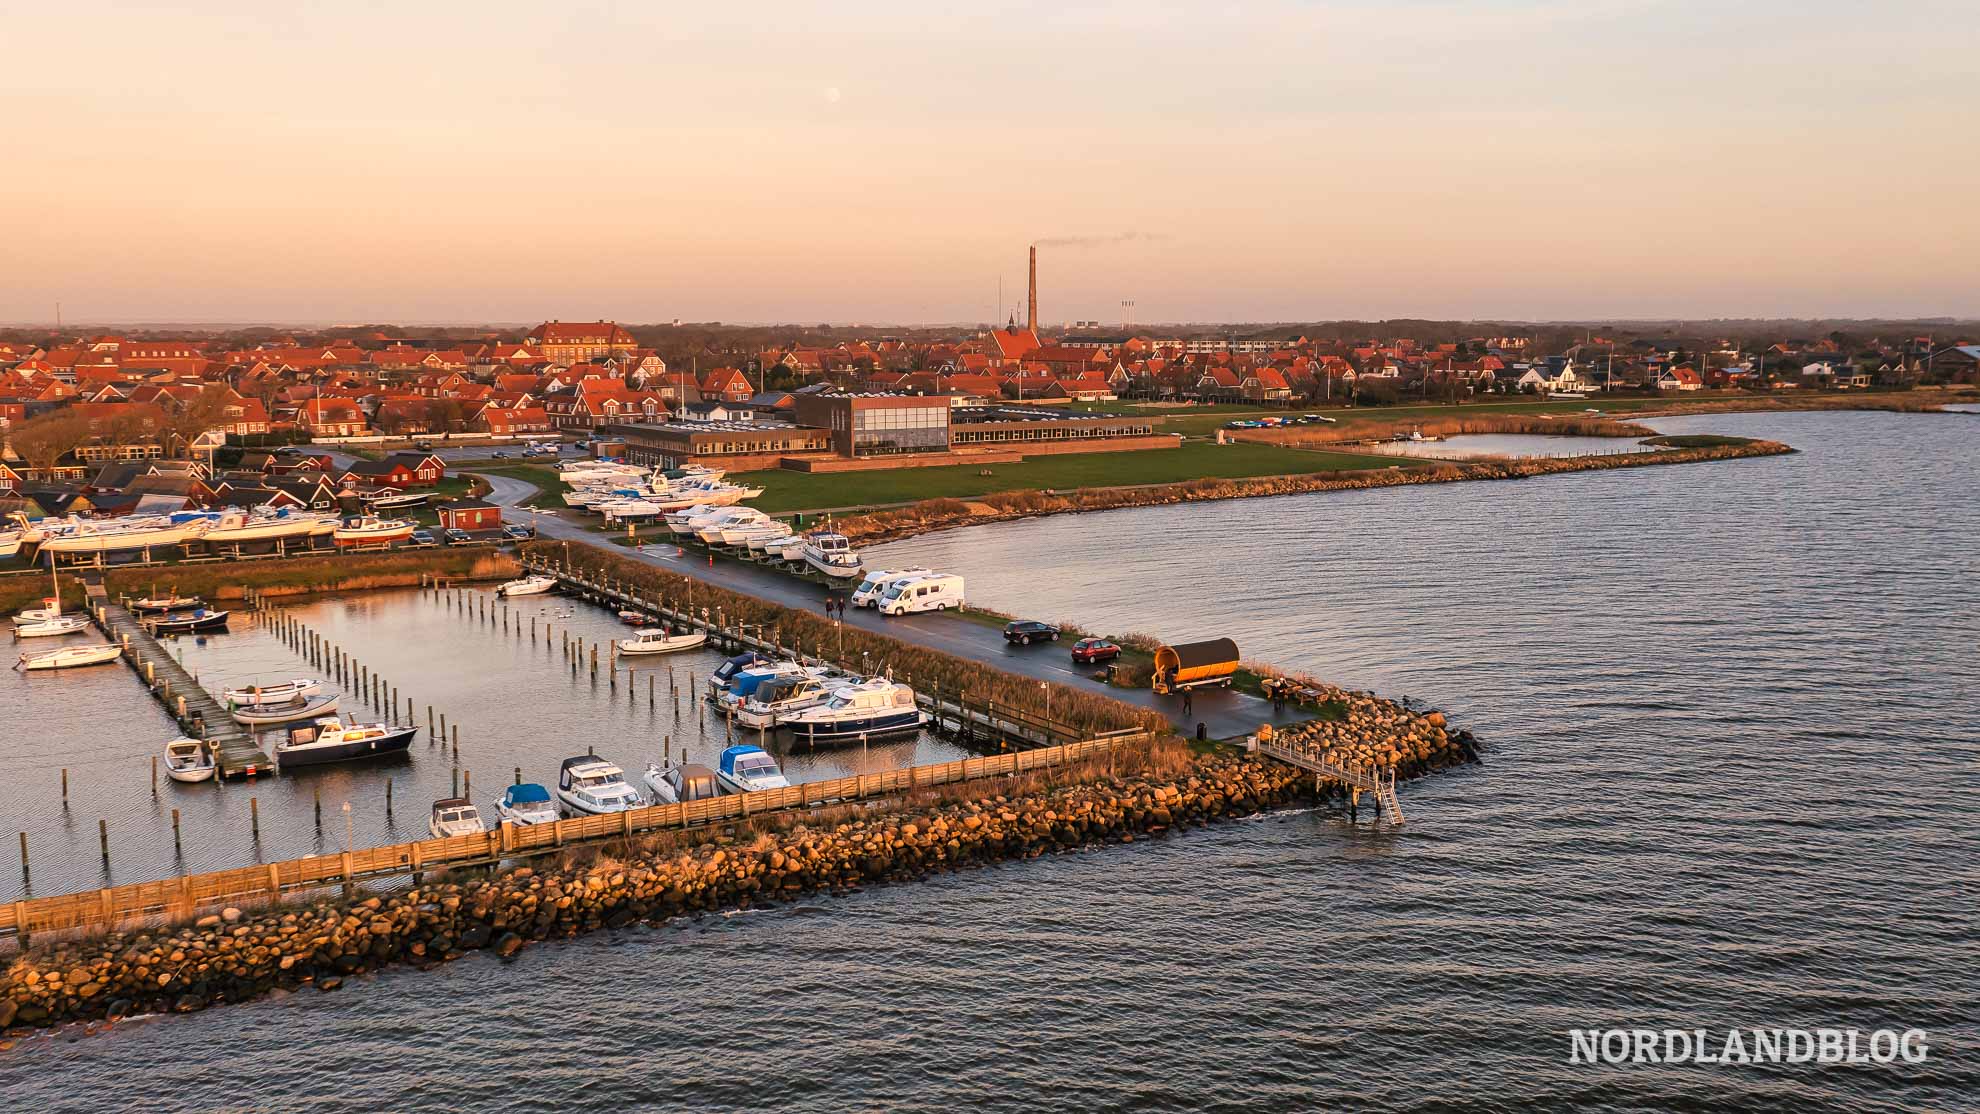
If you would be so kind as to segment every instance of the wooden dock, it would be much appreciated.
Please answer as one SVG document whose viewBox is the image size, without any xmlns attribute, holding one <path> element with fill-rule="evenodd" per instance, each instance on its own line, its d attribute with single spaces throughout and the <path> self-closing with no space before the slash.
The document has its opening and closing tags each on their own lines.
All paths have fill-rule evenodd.
<svg viewBox="0 0 1980 1114">
<path fill-rule="evenodd" d="M 162 703 L 188 735 L 205 739 L 214 753 L 221 777 L 274 774 L 276 765 L 247 730 L 236 723 L 230 712 L 189 674 L 133 615 L 110 599 L 101 581 L 85 583 L 89 611 L 97 626 L 123 649 L 123 655 L 149 690 Z"/>
<path fill-rule="evenodd" d="M 1404 819 L 1395 790 L 1395 775 L 1393 771 L 1362 771 L 1341 766 L 1325 758 L 1319 749 L 1300 742 L 1288 742 L 1275 738 L 1259 738 L 1256 751 L 1262 755 L 1315 773 L 1316 786 L 1329 782 L 1343 785 L 1354 797 L 1365 791 L 1373 795 L 1379 815 L 1384 815 L 1392 825 L 1402 825 Z"/>
</svg>

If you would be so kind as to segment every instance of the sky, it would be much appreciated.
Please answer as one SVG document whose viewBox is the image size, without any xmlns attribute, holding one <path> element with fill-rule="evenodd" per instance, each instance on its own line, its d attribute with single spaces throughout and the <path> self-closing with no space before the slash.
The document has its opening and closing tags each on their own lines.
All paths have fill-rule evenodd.
<svg viewBox="0 0 1980 1114">
<path fill-rule="evenodd" d="M 458 323 L 585 319 L 917 324 L 997 320 L 1023 307 L 1026 245 L 1040 243 L 1041 322 L 1138 322 L 1281 321 L 1405 317 L 1541 320 L 1681 317 L 1980 315 L 1979 24 L 1967 3 L 1586 0 L 1174 3 L 635 3 L 207 2 L 146 5 L 69 0 L 9 8 L 0 69 L 0 323 L 85 322 Z"/>
</svg>

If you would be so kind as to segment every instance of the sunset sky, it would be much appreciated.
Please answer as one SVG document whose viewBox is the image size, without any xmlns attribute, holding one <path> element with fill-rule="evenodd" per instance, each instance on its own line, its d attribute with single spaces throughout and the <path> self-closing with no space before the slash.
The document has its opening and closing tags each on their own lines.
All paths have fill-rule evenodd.
<svg viewBox="0 0 1980 1114">
<path fill-rule="evenodd" d="M 1680 316 L 1980 315 L 1980 26 L 1969 3 L 1573 0 L 1527 2 L 790 4 L 99 3 L 11 5 L 0 63 L 0 322 L 48 322 L 59 299 L 70 322 L 517 322 L 561 318 L 906 323 L 984 321 L 1022 306 L 1026 244 L 1041 240 L 1042 320 L 1117 319 L 1127 298 L 1140 322 L 1296 320 L 1408 316 L 1546 319 Z"/>
</svg>

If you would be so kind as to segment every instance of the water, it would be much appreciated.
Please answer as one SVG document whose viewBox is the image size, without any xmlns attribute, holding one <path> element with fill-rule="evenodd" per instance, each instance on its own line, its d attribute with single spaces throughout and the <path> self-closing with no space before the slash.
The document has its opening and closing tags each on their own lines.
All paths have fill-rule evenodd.
<svg viewBox="0 0 1980 1114">
<path fill-rule="evenodd" d="M 1369 447 L 1378 452 L 1435 459 L 1464 459 L 1486 457 L 1547 458 L 1653 452 L 1658 448 L 1631 439 L 1572 435 L 1492 434 L 1459 434 L 1437 441 L 1413 442 L 1383 442 Z"/>
<path fill-rule="evenodd" d="M 1403 786 L 1407 827 L 1353 826 L 1331 810 L 1293 810 L 1154 842 L 1022 862 L 785 908 L 593 936 L 531 949 L 511 968 L 480 956 L 431 974 L 393 970 L 346 987 L 121 1027 L 108 1036 L 35 1038 L 0 1058 L 0 1090 L 24 1110 L 90 1109 L 107 1083 L 140 1078 L 157 1108 L 407 1109 L 417 1104 L 499 1109 L 1361 1109 L 1973 1110 L 1979 988 L 1973 975 L 1980 720 L 1971 668 L 1980 425 L 1929 416 L 1782 414 L 1658 421 L 1660 429 L 1779 438 L 1806 451 L 1789 457 L 1501 482 L 1331 493 L 1054 518 L 938 535 L 882 547 L 877 563 L 923 562 L 964 572 L 984 604 L 1181 637 L 1231 634 L 1247 654 L 1443 705 L 1489 744 L 1486 763 Z M 1933 1062 L 1892 1067 L 1569 1065 L 1571 1027 L 1916 1026 L 1932 1034 Z"/>
<path fill-rule="evenodd" d="M 545 643 L 546 624 L 591 644 L 630 634 L 609 610 L 554 596 L 522 597 L 510 603 L 511 627 L 470 617 L 438 595 L 408 589 L 301 601 L 292 610 L 300 620 L 392 684 L 413 703 L 420 732 L 406 757 L 299 769 L 281 777 L 184 785 L 161 778 L 153 796 L 150 761 L 179 730 L 124 663 L 33 674 L 0 671 L 0 737 L 16 740 L 0 758 L 0 833 L 29 833 L 33 894 L 51 894 L 342 850 L 348 837 L 361 847 L 426 838 L 430 803 L 455 793 L 457 772 L 485 811 L 515 776 L 553 786 L 562 759 L 592 750 L 620 765 L 637 786 L 644 765 L 685 748 L 692 760 L 711 764 L 725 744 L 725 726 L 700 697 L 703 681 L 724 659 L 712 649 L 646 658 L 614 688 L 604 663 L 594 685 L 586 659 L 574 675 L 560 645 Z M 304 677 L 336 681 L 289 649 L 259 615 L 236 608 L 228 633 L 166 643 L 209 690 Z M 773 732 L 763 740 L 794 780 L 816 780 L 964 757 L 967 753 L 926 733 L 852 749 L 793 750 Z M 429 703 L 459 738 L 459 761 L 424 731 Z M 340 694 L 339 713 L 364 721 L 382 718 L 352 691 Z M 0 902 L 19 898 L 23 881 L 11 865 L 0 878 Z M 107 871 L 100 856 L 98 818 L 109 824 L 112 857 Z M 261 838 L 255 839 L 249 798 L 258 798 Z M 172 843 L 171 810 L 181 817 L 181 849 Z M 61 805 L 60 776 L 69 769 L 69 807 Z"/>
</svg>

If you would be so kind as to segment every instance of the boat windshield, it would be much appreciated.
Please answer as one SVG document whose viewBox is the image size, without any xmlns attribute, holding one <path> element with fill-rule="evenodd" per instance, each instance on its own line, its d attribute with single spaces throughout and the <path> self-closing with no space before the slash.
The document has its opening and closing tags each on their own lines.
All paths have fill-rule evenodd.
<svg viewBox="0 0 1980 1114">
<path fill-rule="evenodd" d="M 737 760 L 734 767 L 737 774 L 772 773 L 776 772 L 777 768 L 775 761 L 768 755 L 749 757 Z"/>
<path fill-rule="evenodd" d="M 599 790 L 615 788 L 623 784 L 619 778 L 601 775 L 576 779 L 575 788 L 595 792 Z"/>
</svg>

